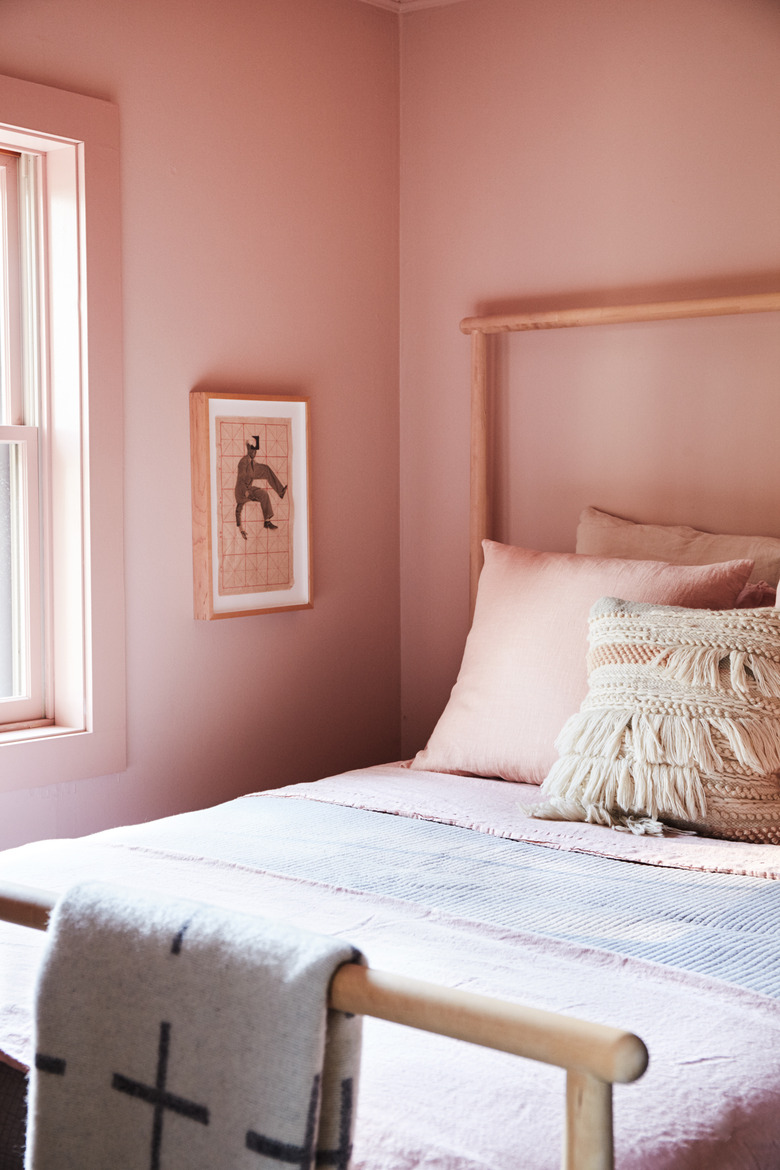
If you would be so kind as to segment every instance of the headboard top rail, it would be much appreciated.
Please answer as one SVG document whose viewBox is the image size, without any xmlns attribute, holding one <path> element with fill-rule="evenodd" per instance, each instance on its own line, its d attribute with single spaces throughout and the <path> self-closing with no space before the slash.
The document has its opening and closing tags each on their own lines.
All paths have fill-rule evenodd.
<svg viewBox="0 0 780 1170">
<path fill-rule="evenodd" d="M 615 324 L 737 314 L 780 311 L 780 292 L 614 306 L 578 308 L 514 314 L 498 314 L 464 318 L 460 324 L 461 332 L 490 334 L 605 324 Z"/>
</svg>

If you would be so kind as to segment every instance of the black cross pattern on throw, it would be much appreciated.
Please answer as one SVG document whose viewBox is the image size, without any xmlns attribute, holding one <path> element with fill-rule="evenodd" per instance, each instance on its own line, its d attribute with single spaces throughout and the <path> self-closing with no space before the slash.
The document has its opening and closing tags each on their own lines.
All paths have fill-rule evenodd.
<svg viewBox="0 0 780 1170">
<path fill-rule="evenodd" d="M 271 1139 L 250 1130 L 246 1133 L 246 1148 L 252 1151 L 277 1161 L 300 1167 L 300 1170 L 310 1170 L 313 1158 L 317 1109 L 319 1093 L 320 1076 L 316 1075 L 313 1080 L 309 1103 L 304 1141 L 301 1147 Z"/>
<path fill-rule="evenodd" d="M 166 1087 L 168 1059 L 170 1047 L 171 1024 L 167 1022 L 161 1022 L 156 1081 L 155 1086 L 150 1086 L 117 1073 L 113 1075 L 112 1088 L 148 1103 L 154 1106 L 151 1151 L 150 1170 L 160 1170 L 160 1154 L 162 1141 L 163 1121 L 166 1109 L 205 1125 L 209 1125 L 209 1110 L 204 1106 L 193 1103 L 168 1091 Z"/>
<path fill-rule="evenodd" d="M 35 1068 L 39 1071 L 55 1075 L 64 1076 L 66 1071 L 67 1062 L 63 1059 L 38 1052 L 35 1056 Z"/>
<path fill-rule="evenodd" d="M 318 1150 L 316 1158 L 317 1166 L 334 1166 L 338 1170 L 347 1170 L 352 1156 L 352 1145 L 350 1139 L 352 1124 L 353 1102 L 353 1078 L 347 1078 L 341 1081 L 340 1121 L 339 1126 L 339 1147 L 335 1150 Z"/>
<path fill-rule="evenodd" d="M 171 947 L 171 953 L 177 955 L 181 953 L 184 937 L 191 924 L 193 918 L 190 918 L 185 921 L 180 929 L 174 937 Z"/>
<path fill-rule="evenodd" d="M 333 1150 L 315 1150 L 317 1118 L 321 1078 L 316 1074 L 312 1083 L 303 1144 L 299 1146 L 269 1138 L 252 1130 L 246 1131 L 245 1148 L 272 1160 L 298 1167 L 302 1170 L 311 1170 L 312 1165 L 347 1170 L 353 1153 L 350 1138 L 354 1105 L 353 1078 L 341 1080 L 338 1148 Z M 167 1078 L 172 1026 L 163 1020 L 160 1026 L 156 1080 L 154 1085 L 148 1085 L 118 1073 L 113 1074 L 111 1088 L 154 1106 L 149 1170 L 160 1170 L 164 1115 L 166 1110 L 209 1126 L 209 1109 L 170 1092 L 167 1088 Z M 39 1072 L 65 1076 L 66 1060 L 36 1052 L 35 1065 Z M 186 920 L 172 940 L 170 953 L 179 956 L 185 936 L 192 922 L 191 918 Z M 354 951 L 353 961 L 360 960 L 360 952 Z"/>
<path fill-rule="evenodd" d="M 302 1170 L 310 1170 L 314 1156 L 315 1131 L 320 1079 L 318 1075 L 314 1077 L 307 1116 L 306 1130 L 303 1145 L 299 1146 L 274 1140 L 250 1130 L 246 1135 L 246 1148 L 273 1160 L 298 1167 Z M 352 1152 L 350 1137 L 353 1103 L 353 1079 L 349 1078 L 341 1081 L 341 1100 L 339 1134 L 339 1148 L 335 1150 L 316 1150 L 316 1166 L 334 1166 L 338 1170 L 347 1170 Z"/>
</svg>

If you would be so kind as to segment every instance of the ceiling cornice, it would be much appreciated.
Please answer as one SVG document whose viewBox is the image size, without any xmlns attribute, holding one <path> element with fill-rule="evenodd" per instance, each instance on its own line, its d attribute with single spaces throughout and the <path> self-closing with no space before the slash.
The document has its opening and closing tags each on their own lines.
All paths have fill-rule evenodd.
<svg viewBox="0 0 780 1170">
<path fill-rule="evenodd" d="M 401 13 L 423 9 L 443 6 L 455 3 L 462 2 L 462 0 L 362 0 L 360 1 L 386 10 Z"/>
</svg>

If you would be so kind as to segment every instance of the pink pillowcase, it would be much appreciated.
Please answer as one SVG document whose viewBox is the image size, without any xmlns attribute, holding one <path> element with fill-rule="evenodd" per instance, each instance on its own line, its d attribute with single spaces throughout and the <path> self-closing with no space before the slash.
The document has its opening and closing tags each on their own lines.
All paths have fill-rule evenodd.
<svg viewBox="0 0 780 1170">
<path fill-rule="evenodd" d="M 734 559 L 751 559 L 755 564 L 749 581 L 762 584 L 767 591 L 776 586 L 780 577 L 780 539 L 772 537 L 711 533 L 682 525 L 639 524 L 589 506 L 580 515 L 577 529 L 576 552 L 589 555 L 651 559 L 668 563 L 693 565 L 725 562 Z M 774 598 L 756 604 L 774 604 Z"/>
<path fill-rule="evenodd" d="M 474 619 L 467 641 L 460 672 L 448 703 L 425 749 L 416 756 L 410 767 L 416 769 L 495 777 L 540 784 L 557 758 L 554 742 L 565 721 L 577 711 L 588 690 L 586 663 L 589 611 L 602 595 L 694 608 L 733 608 L 754 567 L 749 559 L 699 567 L 535 551 L 484 541 L 485 563 L 480 580 Z"/>
<path fill-rule="evenodd" d="M 777 590 L 764 581 L 756 582 L 749 581 L 736 600 L 735 608 L 758 608 L 775 607 L 777 600 Z"/>
</svg>

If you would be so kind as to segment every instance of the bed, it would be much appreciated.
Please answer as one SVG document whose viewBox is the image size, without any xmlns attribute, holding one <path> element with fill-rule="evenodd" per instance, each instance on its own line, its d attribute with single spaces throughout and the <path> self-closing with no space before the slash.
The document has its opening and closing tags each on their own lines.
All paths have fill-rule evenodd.
<svg viewBox="0 0 780 1170">
<path fill-rule="evenodd" d="M 542 1170 L 559 1164 L 562 1131 L 566 1167 L 613 1165 L 610 1080 L 630 1082 L 644 1071 L 643 1040 L 651 1056 L 648 1070 L 638 1083 L 615 1085 L 613 1150 L 620 1169 L 768 1168 L 780 1165 L 780 852 L 776 844 L 692 834 L 684 825 L 659 832 L 631 823 L 619 827 L 533 815 L 546 796 L 539 786 L 551 752 L 545 718 L 555 721 L 558 709 L 542 710 L 521 750 L 534 754 L 534 785 L 502 761 L 508 749 L 490 723 L 493 700 L 482 686 L 475 715 L 489 759 L 467 760 L 445 717 L 416 761 L 387 765 L 238 799 L 216 808 L 69 841 L 38 842 L 0 855 L 6 922 L 0 926 L 0 1047 L 10 1126 L 31 1057 L 31 990 L 44 936 L 19 924 L 43 925 L 51 898 L 82 878 L 102 874 L 141 890 L 165 889 L 349 938 L 383 977 L 334 990 L 338 1006 L 367 1013 L 353 1165 L 366 1170 L 471 1170 L 522 1166 Z M 604 579 L 631 592 L 644 582 L 648 604 L 750 615 L 771 626 L 779 611 L 753 605 L 764 585 L 748 581 L 755 560 L 742 557 L 711 566 L 614 567 L 580 589 L 588 555 L 533 554 L 483 542 L 491 534 L 487 460 L 487 339 L 492 332 L 780 309 L 780 295 L 761 296 L 466 320 L 461 328 L 472 336 L 472 598 L 476 614 L 459 681 L 468 707 L 483 671 L 485 631 L 504 618 L 499 604 L 485 616 L 490 589 L 518 572 L 537 581 L 531 601 L 549 597 L 549 582 L 576 580 L 579 607 L 603 594 Z M 475 993 L 499 1002 L 493 1036 L 485 1034 Z M 404 984 L 404 976 L 462 994 L 455 1008 L 446 991 L 433 1008 L 425 988 Z M 570 1017 L 619 1030 L 578 1032 Z M 462 730 L 461 689 L 449 723 Z M 578 1132 L 572 1128 L 582 1114 L 598 1118 Z M 488 1046 L 465 1044 L 435 1031 L 482 1041 Z M 503 702 L 518 702 L 493 675 Z M 20 1164 L 7 1147 L 0 1167 Z M 515 1020 L 501 1004 L 524 1004 Z M 19 1119 L 5 1146 L 20 1143 Z M 445 1021 L 449 1010 L 461 1010 L 461 1024 Z M 44 890 L 37 899 L 15 886 Z"/>
</svg>

